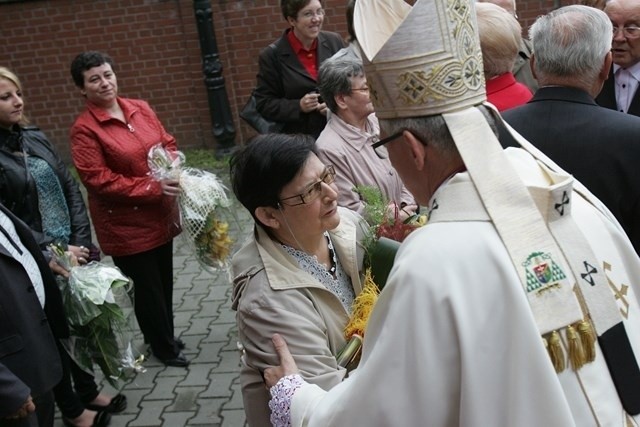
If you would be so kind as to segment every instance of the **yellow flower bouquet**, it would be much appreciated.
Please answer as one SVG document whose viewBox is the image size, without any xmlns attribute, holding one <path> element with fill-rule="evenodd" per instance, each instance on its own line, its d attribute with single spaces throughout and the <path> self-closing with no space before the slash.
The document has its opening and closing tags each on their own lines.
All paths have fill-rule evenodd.
<svg viewBox="0 0 640 427">
<path fill-rule="evenodd" d="M 350 370 L 357 366 L 368 320 L 380 292 L 384 287 L 390 271 L 393 265 L 396 253 L 401 243 L 411 232 L 425 224 L 427 220 L 426 215 L 415 214 L 404 221 L 400 221 L 397 208 L 392 218 L 387 211 L 388 203 L 378 188 L 367 186 L 360 186 L 355 189 L 364 201 L 366 206 L 364 215 L 370 225 L 368 234 L 364 241 L 365 253 L 365 263 L 363 289 L 353 302 L 350 319 L 344 330 L 344 335 L 347 341 L 346 345 L 335 355 L 339 365 Z"/>
</svg>

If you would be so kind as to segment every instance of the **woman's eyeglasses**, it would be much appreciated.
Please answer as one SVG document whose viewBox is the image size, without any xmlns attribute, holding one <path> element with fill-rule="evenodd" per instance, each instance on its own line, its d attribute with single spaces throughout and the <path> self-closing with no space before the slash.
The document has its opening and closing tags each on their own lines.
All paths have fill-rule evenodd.
<svg viewBox="0 0 640 427">
<path fill-rule="evenodd" d="M 300 13 L 300 15 L 299 16 L 305 19 L 311 19 L 317 16 L 317 17 L 322 18 L 325 14 L 325 13 L 324 9 L 319 9 L 315 11 L 310 10 Z"/>
<path fill-rule="evenodd" d="M 358 91 L 356 92 L 368 93 L 370 92 L 370 88 L 368 87 L 364 87 L 360 88 L 353 88 L 352 87 L 351 92 Z"/>
<path fill-rule="evenodd" d="M 327 165 L 319 180 L 314 183 L 309 185 L 303 192 L 297 195 L 285 198 L 280 200 L 283 204 L 290 206 L 296 206 L 304 204 L 308 204 L 317 199 L 322 193 L 322 183 L 329 185 L 335 181 L 336 172 L 333 165 Z M 285 201 L 298 198 L 299 202 L 290 203 Z"/>
</svg>

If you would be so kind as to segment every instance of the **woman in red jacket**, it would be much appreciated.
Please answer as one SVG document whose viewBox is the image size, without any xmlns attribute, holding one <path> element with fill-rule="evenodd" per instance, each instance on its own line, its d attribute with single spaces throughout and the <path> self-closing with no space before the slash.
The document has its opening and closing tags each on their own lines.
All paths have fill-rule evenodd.
<svg viewBox="0 0 640 427">
<path fill-rule="evenodd" d="M 169 150 L 177 150 L 175 138 L 166 132 L 155 113 L 145 101 L 119 97 L 113 61 L 109 56 L 98 52 L 82 52 L 71 63 L 71 72 L 74 82 L 86 100 L 86 108 L 76 120 L 71 129 L 71 153 L 80 178 L 87 189 L 90 212 L 98 240 L 103 251 L 112 257 L 115 264 L 133 280 L 135 312 L 139 325 L 155 356 L 168 366 L 186 367 L 189 362 L 181 351 L 185 344 L 174 336 L 173 309 L 173 238 L 181 231 L 176 197 L 179 193 L 178 181 L 170 179 L 157 181 L 148 174 L 147 155 L 150 148 L 159 143 Z"/>
</svg>

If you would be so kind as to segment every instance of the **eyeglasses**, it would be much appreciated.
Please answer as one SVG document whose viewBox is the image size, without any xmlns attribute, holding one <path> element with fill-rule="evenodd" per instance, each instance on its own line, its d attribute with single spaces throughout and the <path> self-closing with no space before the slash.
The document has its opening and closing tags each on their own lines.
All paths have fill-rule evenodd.
<svg viewBox="0 0 640 427">
<path fill-rule="evenodd" d="M 296 206 L 304 204 L 308 204 L 317 199 L 322 193 L 322 183 L 329 185 L 335 181 L 336 172 L 333 165 L 327 165 L 319 180 L 305 188 L 300 194 L 279 200 L 286 205 L 291 206 Z M 299 199 L 299 203 L 284 203 L 286 200 Z"/>
<path fill-rule="evenodd" d="M 376 149 L 400 137 L 404 131 L 404 129 L 401 130 L 391 135 L 379 140 L 371 145 L 375 149 Z"/>
<path fill-rule="evenodd" d="M 317 16 L 317 17 L 322 18 L 325 14 L 325 13 L 324 9 L 319 9 L 315 11 L 308 10 L 298 15 L 305 19 L 311 19 Z"/>
<path fill-rule="evenodd" d="M 370 88 L 368 87 L 364 87 L 360 88 L 353 88 L 352 87 L 351 92 L 358 91 L 356 92 L 368 93 L 370 92 Z"/>
<path fill-rule="evenodd" d="M 625 38 L 634 39 L 640 37 L 640 27 L 633 25 L 628 26 L 620 27 L 614 25 L 612 31 L 614 38 L 621 30 Z"/>
</svg>

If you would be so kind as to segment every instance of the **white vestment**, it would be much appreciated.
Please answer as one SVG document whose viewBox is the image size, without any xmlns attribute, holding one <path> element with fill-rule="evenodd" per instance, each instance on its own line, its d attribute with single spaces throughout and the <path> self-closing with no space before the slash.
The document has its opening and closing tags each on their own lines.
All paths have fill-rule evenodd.
<svg viewBox="0 0 640 427">
<path fill-rule="evenodd" d="M 443 426 L 540 427 L 639 426 L 640 416 L 630 417 L 623 409 L 600 348 L 596 348 L 596 359 L 576 372 L 570 368 L 557 375 L 546 351 L 515 268 L 500 238 L 485 212 L 469 209 L 457 219 L 438 222 L 436 210 L 432 222 L 411 234 L 401 246 L 386 286 L 380 296 L 368 325 L 360 365 L 350 377 L 327 393 L 314 385 L 304 385 L 294 396 L 291 407 L 292 426 Z M 640 355 L 640 318 L 638 297 L 640 293 L 640 259 L 619 227 L 574 191 L 571 203 L 572 217 L 586 237 L 608 279 L 637 360 Z M 548 177 L 529 154 L 519 149 L 507 149 L 505 153 L 527 186 L 548 187 Z M 456 200 L 456 188 L 472 189 L 472 196 L 460 201 L 477 207 L 481 205 L 467 173 L 458 173 L 438 190 L 431 200 Z"/>
</svg>

